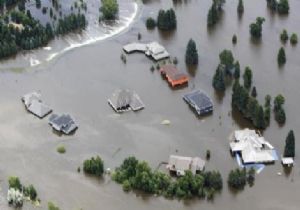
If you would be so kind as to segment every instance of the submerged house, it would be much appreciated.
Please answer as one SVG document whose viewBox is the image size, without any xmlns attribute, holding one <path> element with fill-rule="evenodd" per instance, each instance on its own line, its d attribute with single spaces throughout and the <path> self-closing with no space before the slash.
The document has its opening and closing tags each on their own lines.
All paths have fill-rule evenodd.
<svg viewBox="0 0 300 210">
<path fill-rule="evenodd" d="M 119 113 L 132 110 L 135 111 L 137 111 L 142 109 L 146 106 L 144 104 L 138 95 L 133 91 L 122 89 L 117 89 L 108 100 L 108 102 L 115 111 Z"/>
<path fill-rule="evenodd" d="M 49 119 L 49 123 L 55 130 L 63 133 L 68 135 L 69 134 L 77 129 L 78 127 L 74 120 L 73 119 L 69 114 L 61 114 L 63 115 L 52 114 Z"/>
<path fill-rule="evenodd" d="M 244 164 L 261 163 L 272 163 L 277 159 L 276 156 L 276 152 L 271 144 L 265 140 L 265 138 L 259 135 L 255 130 L 251 130 L 247 128 L 243 130 L 234 131 L 234 138 L 232 142 L 230 142 L 230 149 L 233 154 L 239 154 Z"/>
<path fill-rule="evenodd" d="M 167 169 L 171 172 L 176 173 L 177 176 L 183 176 L 185 173 L 185 171 L 189 170 L 194 174 L 199 173 L 199 172 L 204 170 L 205 165 L 205 161 L 198 157 L 188 157 L 173 155 L 172 154 L 169 158 L 169 163 L 168 161 Z"/>
<path fill-rule="evenodd" d="M 147 44 L 139 43 L 131 43 L 124 46 L 123 45 L 123 49 L 126 53 L 141 52 L 146 53 L 144 54 L 152 58 L 156 61 L 170 57 L 169 56 L 169 54 L 163 46 L 156 42 L 152 42 Z"/>
<path fill-rule="evenodd" d="M 197 90 L 192 92 L 191 92 L 184 95 L 183 98 L 197 113 L 198 115 L 202 115 L 207 114 L 213 111 L 213 104 L 211 99 L 203 92 L 199 90 Z"/>
<path fill-rule="evenodd" d="M 187 84 L 189 79 L 187 75 L 187 74 L 184 73 L 179 71 L 174 65 L 165 65 L 161 67 L 160 70 L 161 75 L 165 77 L 170 85 L 173 87 L 185 84 Z"/>
<path fill-rule="evenodd" d="M 22 97 L 22 100 L 24 104 L 26 109 L 30 112 L 36 116 L 40 118 L 44 118 L 47 115 L 52 112 L 52 109 L 47 105 L 42 102 L 40 94 L 36 92 L 32 92 L 27 94 Z"/>
<path fill-rule="evenodd" d="M 163 46 L 156 42 L 152 42 L 146 45 L 146 51 L 145 53 L 146 55 L 151 57 L 156 61 L 167 58 L 170 56 L 169 54 Z"/>
</svg>

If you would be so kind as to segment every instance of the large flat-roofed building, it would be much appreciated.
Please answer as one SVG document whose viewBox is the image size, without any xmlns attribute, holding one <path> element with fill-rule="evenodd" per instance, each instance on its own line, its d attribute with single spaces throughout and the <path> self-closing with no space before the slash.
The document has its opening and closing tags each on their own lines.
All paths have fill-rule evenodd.
<svg viewBox="0 0 300 210">
<path fill-rule="evenodd" d="M 184 95 L 183 98 L 197 113 L 198 115 L 202 115 L 207 114 L 213 111 L 213 104 L 211 100 L 204 92 L 200 90 L 195 90 L 197 91 L 194 91 Z"/>
</svg>

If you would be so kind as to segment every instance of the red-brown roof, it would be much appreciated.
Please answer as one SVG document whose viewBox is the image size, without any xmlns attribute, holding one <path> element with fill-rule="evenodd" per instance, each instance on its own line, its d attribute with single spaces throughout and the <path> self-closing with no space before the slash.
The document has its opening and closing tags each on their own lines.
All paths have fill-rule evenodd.
<svg viewBox="0 0 300 210">
<path fill-rule="evenodd" d="M 173 65 L 165 65 L 163 66 L 162 66 L 160 70 L 161 74 L 163 74 L 170 78 L 170 79 L 174 81 L 179 80 L 186 79 L 188 78 L 187 74 L 184 73 L 180 71 Z"/>
</svg>

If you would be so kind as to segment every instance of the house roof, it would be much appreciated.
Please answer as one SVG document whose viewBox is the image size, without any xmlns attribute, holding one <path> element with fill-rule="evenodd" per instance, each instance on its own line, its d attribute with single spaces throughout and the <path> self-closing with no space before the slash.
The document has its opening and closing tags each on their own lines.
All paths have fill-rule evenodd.
<svg viewBox="0 0 300 210">
<path fill-rule="evenodd" d="M 73 119 L 69 114 L 61 114 L 63 115 L 52 114 L 50 118 L 49 119 L 49 123 L 55 130 L 60 131 L 66 134 L 69 134 L 76 129 L 77 129 L 78 126 L 77 125 Z"/>
<path fill-rule="evenodd" d="M 146 51 L 146 44 L 138 43 L 132 43 L 128 44 L 124 46 L 123 45 L 123 50 L 128 53 L 135 52 L 135 51 L 144 52 Z"/>
<path fill-rule="evenodd" d="M 169 161 L 168 166 L 169 170 L 178 171 L 182 171 L 191 170 L 193 174 L 194 173 L 199 170 L 203 170 L 203 169 L 205 165 L 205 161 L 198 157 L 188 157 L 182 156 L 172 155 L 169 157 Z"/>
<path fill-rule="evenodd" d="M 42 103 L 41 101 L 33 100 L 28 107 L 27 106 L 28 111 L 32 112 L 32 113 L 41 118 L 45 117 L 47 115 L 51 112 L 52 112 L 52 109 L 48 106 Z"/>
<path fill-rule="evenodd" d="M 41 98 L 41 94 L 40 94 L 36 92 L 32 92 L 27 94 L 22 97 L 22 100 L 27 110 L 37 116 L 41 118 L 42 118 L 49 114 L 52 110 L 48 105 L 44 104 L 40 98 Z"/>
<path fill-rule="evenodd" d="M 141 109 L 145 107 L 145 106 L 139 96 L 133 91 L 128 90 L 124 89 L 117 89 L 108 100 L 108 102 L 113 108 L 116 112 L 122 112 L 131 109 L 134 111 L 140 110 Z"/>
<path fill-rule="evenodd" d="M 242 149 L 242 156 L 243 162 L 247 164 L 248 163 L 259 163 L 272 162 L 276 160 L 273 155 L 273 150 L 263 150 L 254 148 L 253 146 L 249 144 L 243 151 Z"/>
<path fill-rule="evenodd" d="M 213 107 L 213 104 L 211 100 L 205 93 L 200 90 L 197 90 L 190 93 L 184 95 L 183 98 L 186 101 L 196 110 L 198 114 L 201 114 L 203 110 L 205 110 L 212 111 Z"/>
<path fill-rule="evenodd" d="M 167 75 L 170 79 L 174 81 L 174 80 L 178 80 L 188 78 L 187 74 L 184 73 L 180 71 L 173 65 L 165 65 L 161 67 L 160 72 Z"/>
</svg>

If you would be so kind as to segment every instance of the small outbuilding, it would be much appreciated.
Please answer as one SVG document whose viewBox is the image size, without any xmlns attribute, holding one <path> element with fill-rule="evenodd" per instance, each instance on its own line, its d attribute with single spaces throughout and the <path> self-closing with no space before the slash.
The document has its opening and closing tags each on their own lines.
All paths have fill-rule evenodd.
<svg viewBox="0 0 300 210">
<path fill-rule="evenodd" d="M 282 157 L 281 161 L 284 166 L 288 166 L 289 167 L 293 166 L 294 162 L 293 158 L 289 157 Z"/>
<path fill-rule="evenodd" d="M 204 115 L 209 113 L 213 111 L 213 105 L 212 101 L 205 93 L 200 90 L 196 90 L 196 91 L 191 92 L 184 95 L 183 98 L 197 113 L 199 115 Z"/>
<path fill-rule="evenodd" d="M 22 100 L 24 104 L 26 109 L 30 112 L 36 116 L 40 118 L 43 118 L 53 111 L 52 110 L 48 105 L 47 105 L 42 102 L 40 94 L 36 92 L 32 92 L 27 94 L 22 97 Z"/>
<path fill-rule="evenodd" d="M 137 111 L 142 109 L 146 106 L 144 104 L 138 95 L 133 91 L 128 90 L 124 89 L 117 89 L 108 100 L 108 102 L 115 111 L 119 113 L 132 110 L 135 111 Z"/>
<path fill-rule="evenodd" d="M 55 130 L 63 133 L 68 135 L 69 134 L 77 129 L 78 127 L 74 120 L 73 119 L 69 114 L 61 114 L 63 115 L 52 114 L 49 119 L 49 123 Z"/>
<path fill-rule="evenodd" d="M 187 157 L 183 156 L 171 155 L 169 158 L 169 163 L 168 161 L 167 169 L 171 172 L 176 173 L 177 176 L 183 176 L 185 173 L 185 171 L 189 170 L 194 174 L 199 173 L 199 172 L 204 170 L 205 165 L 205 161 L 203 160 L 199 157 Z"/>
<path fill-rule="evenodd" d="M 185 84 L 187 84 L 189 79 L 187 75 L 187 74 L 184 73 L 179 71 L 174 65 L 168 64 L 170 65 L 165 65 L 160 68 L 160 72 L 163 77 L 165 77 L 169 84 L 173 87 Z"/>
</svg>

